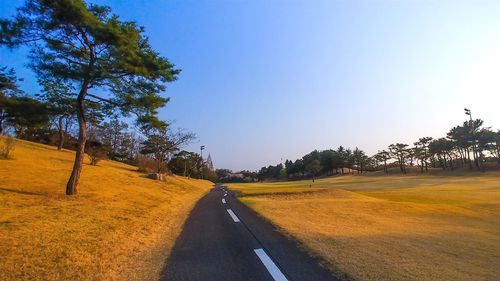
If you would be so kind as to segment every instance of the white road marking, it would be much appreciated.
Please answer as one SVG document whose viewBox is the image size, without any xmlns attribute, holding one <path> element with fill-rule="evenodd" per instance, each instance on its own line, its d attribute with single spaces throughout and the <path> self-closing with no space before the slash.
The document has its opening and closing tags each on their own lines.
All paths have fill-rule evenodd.
<svg viewBox="0 0 500 281">
<path fill-rule="evenodd" d="M 286 277 L 284 275 L 271 259 L 265 252 L 262 248 L 258 248 L 260 249 L 254 249 L 254 251 L 271 275 L 275 281 L 288 281 Z"/>
<path fill-rule="evenodd" d="M 225 193 L 224 196 L 225 198 L 227 195 L 227 193 Z"/>
<path fill-rule="evenodd" d="M 227 209 L 227 211 L 235 223 L 236 222 L 240 222 L 239 218 L 238 218 L 234 212 L 230 209 Z"/>
<path fill-rule="evenodd" d="M 226 204 L 226 201 L 223 197 L 222 202 L 224 204 Z"/>
</svg>

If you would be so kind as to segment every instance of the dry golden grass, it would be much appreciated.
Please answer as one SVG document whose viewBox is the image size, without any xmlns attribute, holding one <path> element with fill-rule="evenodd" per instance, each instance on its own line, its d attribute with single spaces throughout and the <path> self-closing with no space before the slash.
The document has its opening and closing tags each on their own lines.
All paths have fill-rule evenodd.
<svg viewBox="0 0 500 281">
<path fill-rule="evenodd" d="M 64 196 L 65 186 L 71 168 L 74 155 L 71 151 L 58 151 L 52 147 L 18 140 L 11 160 L 0 160 L 0 280 L 154 280 L 159 274 L 189 212 L 196 202 L 212 186 L 211 182 L 170 176 L 165 183 L 146 179 L 132 166 L 110 161 L 101 161 L 98 166 L 85 165 L 80 182 L 78 195 L 74 197 Z"/>
<path fill-rule="evenodd" d="M 312 254 L 321 256 L 332 270 L 343 273 L 357 280 L 500 280 L 500 173 L 489 173 L 484 175 L 466 176 L 382 176 L 378 177 L 362 176 L 348 176 L 318 180 L 312 186 L 316 191 L 304 193 L 311 181 L 265 184 L 247 184 L 229 185 L 243 196 L 241 200 L 272 221 L 286 233 L 298 239 Z"/>
</svg>

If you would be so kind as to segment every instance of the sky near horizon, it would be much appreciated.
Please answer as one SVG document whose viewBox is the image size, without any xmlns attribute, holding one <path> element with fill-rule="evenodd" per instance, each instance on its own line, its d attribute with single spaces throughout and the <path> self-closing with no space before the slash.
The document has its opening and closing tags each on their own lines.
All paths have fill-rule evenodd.
<svg viewBox="0 0 500 281">
<path fill-rule="evenodd" d="M 485 120 L 485 125 L 500 130 L 500 1 L 318 1 L 224 0 L 171 1 L 163 0 L 98 0 L 90 2 L 108 5 L 124 19 L 136 21 L 145 28 L 153 47 L 182 70 L 179 80 L 169 85 L 165 95 L 171 97 L 171 102 L 160 112 L 160 117 L 197 134 L 198 139 L 188 150 L 198 151 L 199 145 L 206 145 L 205 155 L 210 152 L 217 168 L 254 170 L 289 159 L 294 160 L 315 149 L 335 148 L 339 146 L 358 147 L 372 154 L 394 142 L 412 143 L 422 136 L 443 137 L 449 129 L 465 120 L 464 107 L 472 108 L 473 117 Z M 27 62 L 25 50 L 10 51 L 2 47 L 0 51 L 0 65 L 12 66 L 25 81 L 20 83 L 24 90 L 34 92 L 38 90 L 33 73 L 24 66 Z M 23 0 L 1 0 L 0 17 L 11 16 Z"/>
</svg>

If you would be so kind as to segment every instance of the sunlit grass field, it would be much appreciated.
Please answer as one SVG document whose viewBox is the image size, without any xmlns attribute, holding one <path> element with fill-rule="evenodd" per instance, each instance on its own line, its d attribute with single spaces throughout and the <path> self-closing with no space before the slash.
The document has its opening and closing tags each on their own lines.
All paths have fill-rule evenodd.
<svg viewBox="0 0 500 281">
<path fill-rule="evenodd" d="M 500 173 L 487 173 L 456 176 L 347 176 L 308 181 L 270 183 L 230 184 L 230 188 L 238 192 L 242 201 L 271 221 L 286 233 L 298 239 L 309 252 L 322 258 L 331 270 L 358 280 L 500 280 Z"/>
<path fill-rule="evenodd" d="M 0 160 L 0 281 L 19 280 L 156 280 L 189 212 L 200 197 L 208 191 L 212 184 L 207 181 L 195 180 L 179 177 L 169 177 L 165 183 L 147 179 L 132 166 L 110 161 L 101 161 L 98 166 L 84 165 L 77 197 L 65 196 L 65 184 L 69 175 L 74 155 L 71 151 L 58 151 L 53 147 L 22 141 L 17 141 L 12 160 Z"/>
</svg>

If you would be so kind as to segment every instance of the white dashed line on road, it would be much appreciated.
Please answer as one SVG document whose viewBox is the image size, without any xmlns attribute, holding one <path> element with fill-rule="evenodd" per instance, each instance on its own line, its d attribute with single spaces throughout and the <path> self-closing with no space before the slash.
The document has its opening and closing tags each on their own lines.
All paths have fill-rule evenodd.
<svg viewBox="0 0 500 281">
<path fill-rule="evenodd" d="M 265 252 L 262 248 L 258 248 L 260 249 L 254 249 L 254 251 L 264 265 L 275 281 L 288 281 L 287 279 L 277 266 Z"/>
<path fill-rule="evenodd" d="M 222 202 L 224 204 L 226 204 L 226 201 L 223 197 Z"/>
<path fill-rule="evenodd" d="M 227 211 L 235 223 L 236 222 L 240 222 L 239 218 L 238 218 L 234 212 L 230 209 L 227 209 Z"/>
</svg>

